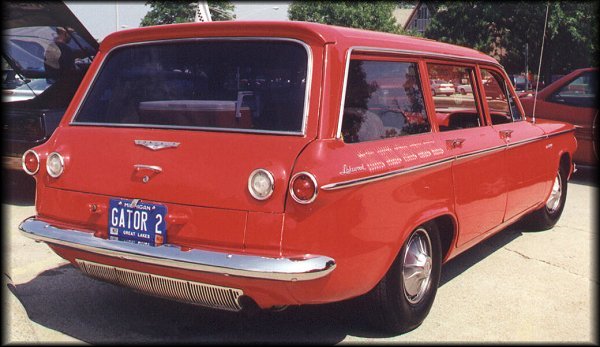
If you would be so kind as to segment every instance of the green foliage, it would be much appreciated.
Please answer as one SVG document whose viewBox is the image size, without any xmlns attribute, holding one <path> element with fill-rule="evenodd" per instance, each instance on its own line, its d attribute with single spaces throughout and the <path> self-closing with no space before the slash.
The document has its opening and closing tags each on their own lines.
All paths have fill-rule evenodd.
<svg viewBox="0 0 600 347">
<path fill-rule="evenodd" d="M 437 40 L 470 47 L 492 55 L 510 72 L 514 73 L 523 71 L 525 67 L 525 44 L 529 46 L 529 69 L 537 73 L 546 12 L 547 2 L 499 2 L 473 1 L 465 2 L 445 1 L 431 3 L 435 13 L 426 31 L 425 36 Z M 554 1 L 550 4 L 541 74 L 548 80 L 552 74 L 564 74 L 580 67 L 597 66 L 598 40 L 598 2 L 589 2 Z"/>
<path fill-rule="evenodd" d="M 194 22 L 198 2 L 180 1 L 147 1 L 146 4 L 152 8 L 142 20 L 140 26 L 146 26 L 179 23 Z M 208 1 L 209 8 L 212 20 L 215 21 L 232 20 L 236 17 L 233 13 L 235 7 L 230 1 Z"/>
<path fill-rule="evenodd" d="M 381 1 L 376 2 L 358 1 L 312 1 L 308 2 L 300 1 L 293 1 L 290 5 L 288 11 L 289 20 L 314 22 L 332 25 L 395 33 L 400 33 L 401 29 L 396 23 L 393 12 L 396 6 L 396 2 Z"/>
</svg>

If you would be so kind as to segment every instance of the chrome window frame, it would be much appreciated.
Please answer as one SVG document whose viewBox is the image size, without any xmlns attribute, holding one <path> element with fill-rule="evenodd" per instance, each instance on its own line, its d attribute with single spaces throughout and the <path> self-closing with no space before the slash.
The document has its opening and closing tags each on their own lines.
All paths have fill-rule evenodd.
<svg viewBox="0 0 600 347">
<path fill-rule="evenodd" d="M 348 80 L 348 74 L 351 57 L 354 52 L 393 54 L 403 55 L 411 57 L 422 58 L 442 58 L 453 61 L 476 63 L 484 63 L 496 66 L 497 67 L 504 71 L 504 69 L 499 63 L 490 61 L 485 59 L 466 57 L 455 55 L 429 52 L 414 50 L 410 50 L 387 48 L 381 48 L 369 46 L 351 46 L 346 53 L 345 62 L 345 69 L 342 90 L 336 135 L 335 139 L 341 139 L 342 125 L 346 94 L 346 88 Z M 433 127 L 431 127 L 429 133 L 411 134 L 412 135 L 418 135 L 422 134 L 433 133 Z M 428 114 L 428 119 L 431 124 L 430 116 Z M 423 76 L 419 76 L 420 80 Z"/>
<path fill-rule="evenodd" d="M 69 126 L 97 126 L 127 128 L 173 129 L 188 130 L 193 130 L 238 133 L 267 134 L 278 135 L 305 136 L 308 119 L 310 100 L 310 92 L 312 88 L 313 62 L 313 55 L 310 46 L 301 40 L 289 38 L 277 37 L 203 37 L 199 38 L 164 39 L 147 41 L 135 42 L 123 44 L 112 47 L 104 56 L 81 100 L 78 104 L 69 122 Z M 266 41 L 281 42 L 292 42 L 298 44 L 306 50 L 307 54 L 307 60 L 306 83 L 305 89 L 301 131 L 295 131 L 260 130 L 228 128 L 208 127 L 178 126 L 174 125 L 151 125 L 119 123 L 87 122 L 79 122 L 76 120 L 82 106 L 86 101 L 104 66 L 113 51 L 126 47 L 143 45 L 162 44 L 172 44 L 184 42 L 197 42 L 199 41 L 245 41 L 249 42 L 254 41 L 262 42 Z"/>
</svg>

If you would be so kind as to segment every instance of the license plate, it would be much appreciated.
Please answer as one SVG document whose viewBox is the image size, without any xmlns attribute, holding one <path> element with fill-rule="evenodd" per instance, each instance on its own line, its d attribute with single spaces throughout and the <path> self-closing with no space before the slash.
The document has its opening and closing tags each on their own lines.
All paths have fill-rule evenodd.
<svg viewBox="0 0 600 347">
<path fill-rule="evenodd" d="M 109 239 L 131 242 L 156 246 L 166 243 L 167 238 L 165 217 L 167 213 L 167 209 L 164 205 L 145 202 L 137 200 L 137 204 L 134 205 L 134 200 L 120 199 L 110 199 L 109 204 L 109 219 L 108 223 Z"/>
</svg>

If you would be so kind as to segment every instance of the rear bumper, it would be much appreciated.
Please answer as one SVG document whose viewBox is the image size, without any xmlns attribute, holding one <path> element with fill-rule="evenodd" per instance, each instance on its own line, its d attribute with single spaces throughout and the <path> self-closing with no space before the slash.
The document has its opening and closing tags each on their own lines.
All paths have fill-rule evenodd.
<svg viewBox="0 0 600 347">
<path fill-rule="evenodd" d="M 183 251 L 176 245 L 165 245 L 156 247 L 98 238 L 91 233 L 73 229 L 67 229 L 49 224 L 34 217 L 30 217 L 22 222 L 19 227 L 23 235 L 35 240 L 120 259 L 129 260 L 166 267 L 232 276 L 281 281 L 300 281 L 313 280 L 326 276 L 334 270 L 336 266 L 335 260 L 326 256 L 312 255 L 290 258 L 277 258 L 252 255 L 244 255 L 194 249 L 187 251 Z"/>
</svg>

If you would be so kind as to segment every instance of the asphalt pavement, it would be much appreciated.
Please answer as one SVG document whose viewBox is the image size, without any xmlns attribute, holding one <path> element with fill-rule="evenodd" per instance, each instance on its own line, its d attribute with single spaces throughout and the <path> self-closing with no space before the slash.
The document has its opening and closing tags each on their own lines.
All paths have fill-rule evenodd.
<svg viewBox="0 0 600 347">
<path fill-rule="evenodd" d="M 3 182 L 10 182 L 3 196 L 4 273 L 3 280 L 3 343 L 224 343 L 317 343 L 321 344 L 356 343 L 533 342 L 556 343 L 570 342 L 598 344 L 596 305 L 598 288 L 597 263 L 597 199 L 598 187 L 595 170 L 582 168 L 569 183 L 567 202 L 562 218 L 553 229 L 542 232 L 532 232 L 522 225 L 511 226 L 449 262 L 443 267 L 441 284 L 431 312 L 422 325 L 409 333 L 396 336 L 386 336 L 373 331 L 356 310 L 353 301 L 314 306 L 292 307 L 282 312 L 248 315 L 217 311 L 146 296 L 86 277 L 42 243 L 37 243 L 19 234 L 17 227 L 21 220 L 34 214 L 33 189 L 29 178 L 3 178 Z"/>
</svg>

